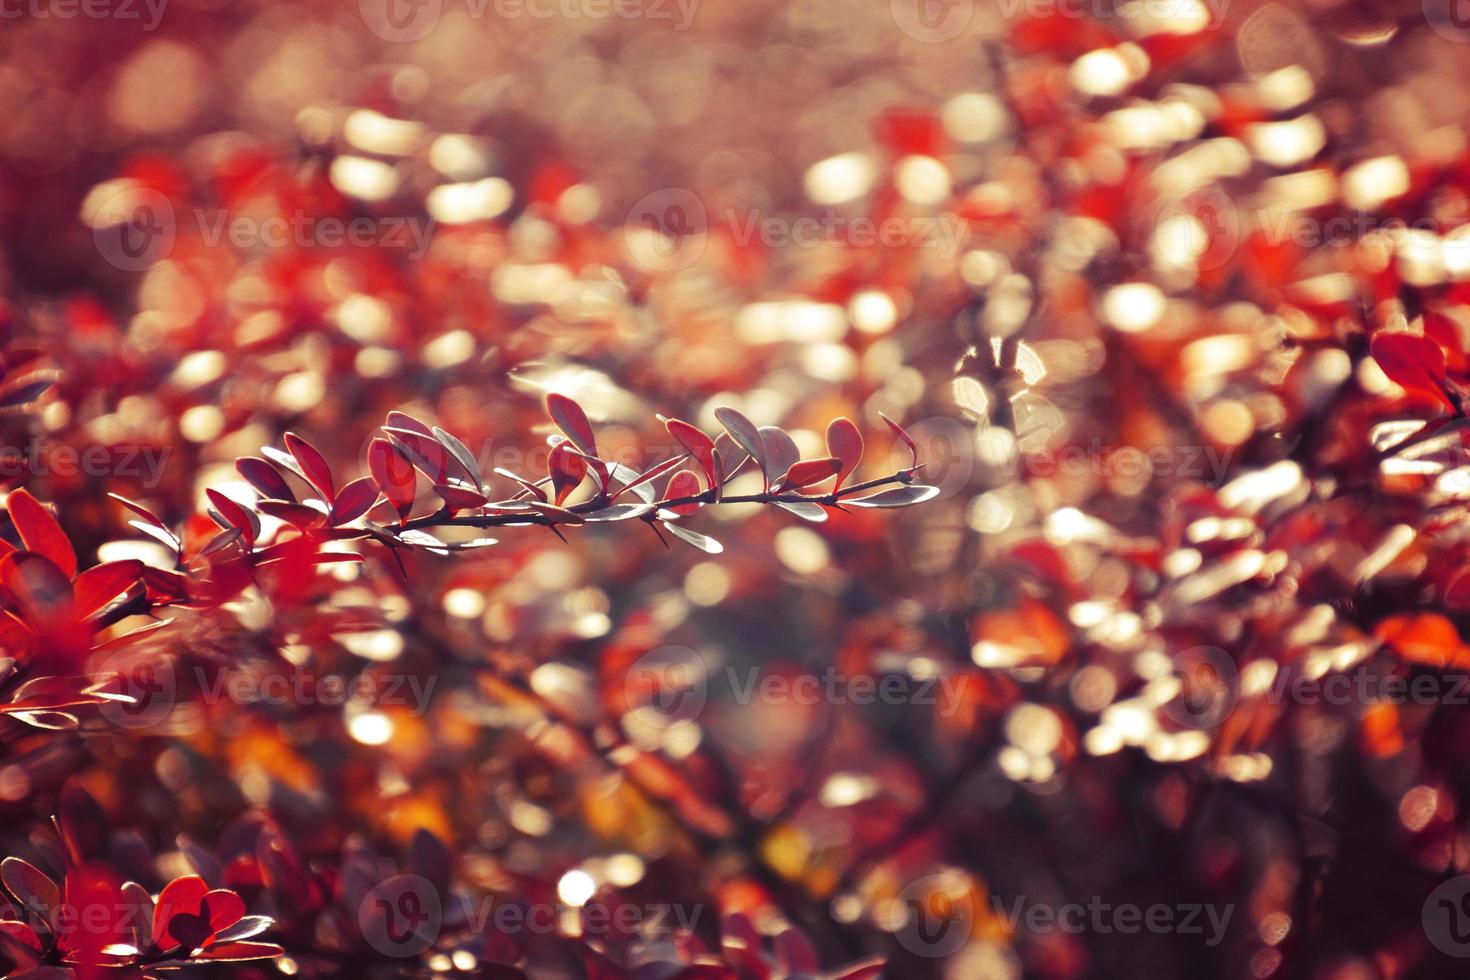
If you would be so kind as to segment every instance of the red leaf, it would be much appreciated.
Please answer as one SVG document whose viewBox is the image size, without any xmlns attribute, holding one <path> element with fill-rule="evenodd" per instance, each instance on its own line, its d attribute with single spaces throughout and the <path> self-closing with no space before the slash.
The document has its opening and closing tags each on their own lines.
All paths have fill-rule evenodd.
<svg viewBox="0 0 1470 980">
<path fill-rule="evenodd" d="M 9 495 L 7 506 L 11 518 L 22 541 L 27 549 L 44 556 L 61 569 L 68 579 L 76 574 L 77 562 L 71 543 L 53 515 L 24 489 L 17 489 Z"/>
<path fill-rule="evenodd" d="M 231 499 L 211 488 L 206 488 L 206 495 L 217 511 L 229 527 L 233 527 L 240 530 L 248 546 L 253 546 L 260 529 L 258 518 L 250 511 Z"/>
<path fill-rule="evenodd" d="M 579 525 L 585 522 L 583 517 L 574 511 L 552 504 L 533 500 L 528 502 L 529 506 L 544 516 L 551 518 L 556 522 L 572 525 Z"/>
<path fill-rule="evenodd" d="M 171 529 L 152 511 L 133 501 L 118 494 L 109 492 L 108 495 L 132 512 L 138 515 L 151 525 L 167 532 L 172 535 Z M 268 464 L 257 460 L 269 468 Z"/>
<path fill-rule="evenodd" d="M 256 505 L 260 512 L 276 518 L 301 529 L 316 527 L 325 520 L 326 515 L 316 508 L 302 504 L 273 500 L 261 500 Z"/>
<path fill-rule="evenodd" d="M 0 558 L 0 583 L 13 595 L 32 626 L 41 626 L 58 616 L 70 611 L 72 592 L 70 581 L 52 561 L 36 552 L 22 551 Z"/>
<path fill-rule="evenodd" d="M 720 474 L 714 462 L 714 441 L 705 433 L 694 425 L 679 419 L 670 418 L 665 422 L 665 426 L 670 435 L 684 447 L 699 464 L 705 475 L 708 487 L 720 487 Z"/>
<path fill-rule="evenodd" d="M 1443 593 L 1443 599 L 1446 605 L 1451 608 L 1461 610 L 1470 609 L 1470 570 L 1462 570 L 1445 586 Z"/>
<path fill-rule="evenodd" d="M 84 617 L 92 615 L 118 596 L 130 589 L 141 580 L 144 567 L 142 562 L 135 559 L 126 559 L 97 565 L 81 573 L 73 582 L 74 598 L 77 614 Z"/>
<path fill-rule="evenodd" d="M 59 888 L 51 879 L 33 865 L 18 857 L 7 857 L 0 864 L 0 881 L 14 898 L 27 909 L 41 917 L 43 921 L 49 922 L 60 900 Z"/>
<path fill-rule="evenodd" d="M 72 782 L 63 788 L 55 821 L 73 864 L 80 864 L 100 855 L 104 850 L 109 824 L 105 813 L 93 797 L 85 790 Z"/>
<path fill-rule="evenodd" d="M 597 452 L 594 433 L 585 413 L 578 403 L 566 396 L 550 392 L 546 397 L 546 406 L 548 413 L 555 423 L 577 448 L 590 455 L 596 456 Z"/>
<path fill-rule="evenodd" d="M 434 492 L 439 495 L 451 512 L 479 507 L 485 505 L 488 501 L 484 495 L 477 491 L 461 485 L 447 484 L 434 487 Z"/>
<path fill-rule="evenodd" d="M 402 520 L 406 520 L 412 508 L 416 493 L 416 477 L 414 467 L 394 444 L 383 438 L 374 438 L 370 445 L 368 455 L 369 468 L 375 481 Z"/>
<path fill-rule="evenodd" d="M 384 430 L 395 440 L 395 444 L 405 457 L 421 472 L 427 477 L 431 485 L 445 485 L 448 480 L 448 454 L 439 441 L 430 434 L 421 433 L 414 429 L 385 426 Z"/>
<path fill-rule="evenodd" d="M 917 446 L 912 438 L 903 427 L 894 422 L 880 412 L 880 417 L 898 439 L 899 439 L 910 449 L 912 460 L 912 468 L 917 468 L 919 464 L 919 456 Z"/>
<path fill-rule="evenodd" d="M 665 491 L 666 498 L 671 500 L 688 497 L 695 497 L 700 495 L 702 491 L 698 478 L 691 470 L 684 469 L 674 474 L 669 481 Z M 697 502 L 689 502 L 670 506 L 666 509 L 682 515 L 688 514 L 698 510 L 701 504 Z"/>
<path fill-rule="evenodd" d="M 330 521 L 334 526 L 348 524 L 365 514 L 371 508 L 378 498 L 378 488 L 373 479 L 369 477 L 363 477 L 351 482 L 342 488 L 332 506 Z"/>
<path fill-rule="evenodd" d="M 1446 361 L 1444 350 L 1433 340 L 1424 336 L 1397 331 L 1374 334 L 1370 348 L 1372 356 L 1388 377 L 1409 392 L 1425 396 L 1454 410 L 1454 403 L 1445 395 Z"/>
<path fill-rule="evenodd" d="M 645 484 L 679 465 L 687 459 L 687 454 L 667 459 L 653 466 L 628 482 L 612 494 L 613 499 L 625 492 Z"/>
<path fill-rule="evenodd" d="M 153 923 L 152 942 L 166 952 L 180 945 L 179 941 L 171 938 L 170 925 L 175 916 L 196 914 L 210 889 L 202 877 L 192 875 L 176 878 L 164 887 L 156 903 Z"/>
<path fill-rule="evenodd" d="M 855 471 L 863 456 L 864 442 L 860 431 L 852 421 L 845 417 L 840 417 L 829 424 L 826 434 L 826 443 L 830 455 L 841 461 L 841 467 L 834 485 L 834 492 L 839 489 L 846 478 Z"/>
<path fill-rule="evenodd" d="M 102 965 L 117 961 L 114 954 L 108 952 L 108 947 L 131 939 L 125 918 L 125 905 L 122 900 L 121 883 L 110 868 L 99 863 L 69 867 L 63 885 L 63 905 L 70 910 L 84 910 L 68 928 L 62 929 L 57 941 L 66 958 L 74 962 Z"/>
<path fill-rule="evenodd" d="M 793 464 L 778 482 L 774 489 L 778 491 L 804 488 L 820 482 L 841 472 L 843 463 L 833 456 L 819 459 L 803 461 Z"/>
<path fill-rule="evenodd" d="M 35 972 L 34 968 L 38 966 L 44 953 L 44 947 L 39 938 L 30 927 L 19 921 L 0 920 L 0 955 L 12 961 L 18 973 Z"/>
<path fill-rule="evenodd" d="M 238 894 L 228 889 L 214 889 L 206 894 L 203 904 L 203 910 L 211 930 L 211 934 L 221 932 L 243 918 L 247 911 L 245 904 Z"/>
<path fill-rule="evenodd" d="M 571 443 L 563 442 L 557 444 L 551 451 L 548 466 L 555 494 L 554 503 L 560 505 L 582 481 L 587 471 L 587 462 L 573 451 Z"/>
<path fill-rule="evenodd" d="M 295 497 L 286 481 L 270 463 L 257 457 L 245 456 L 236 459 L 236 468 L 242 477 L 261 493 L 264 498 L 294 502 Z"/>
<path fill-rule="evenodd" d="M 318 491 L 328 503 L 333 501 L 335 494 L 330 468 L 322 454 L 313 446 L 293 433 L 287 432 L 284 438 L 285 445 L 300 466 L 304 476 Z"/>
</svg>

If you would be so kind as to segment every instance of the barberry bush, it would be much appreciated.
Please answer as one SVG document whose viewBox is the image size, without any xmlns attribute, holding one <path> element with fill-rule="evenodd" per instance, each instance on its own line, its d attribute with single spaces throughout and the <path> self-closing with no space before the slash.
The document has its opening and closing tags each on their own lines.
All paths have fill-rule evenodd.
<svg viewBox="0 0 1470 980">
<path fill-rule="evenodd" d="M 859 3 L 848 0 L 531 4 L 37 3 L 0 14 L 0 535 L 0 976 L 39 979 L 167 976 L 735 978 L 1450 977 L 1470 951 L 1470 769 L 1466 405 L 1470 387 L 1470 169 L 1463 87 L 1470 36 L 1450 2 Z"/>
</svg>

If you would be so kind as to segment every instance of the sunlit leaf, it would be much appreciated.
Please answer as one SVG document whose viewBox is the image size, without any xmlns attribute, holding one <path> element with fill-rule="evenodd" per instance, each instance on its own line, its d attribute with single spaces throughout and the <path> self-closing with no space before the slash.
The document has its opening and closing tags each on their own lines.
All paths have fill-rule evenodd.
<svg viewBox="0 0 1470 980">
<path fill-rule="evenodd" d="M 934 498 L 940 493 L 939 488 L 925 485 L 909 485 L 885 490 L 862 497 L 843 498 L 842 505 L 869 508 L 895 508 L 911 506 Z"/>
<path fill-rule="evenodd" d="M 708 554 L 715 555 L 723 553 L 724 547 L 719 541 L 684 527 L 676 523 L 661 522 L 663 527 L 675 536 L 698 549 Z"/>
</svg>

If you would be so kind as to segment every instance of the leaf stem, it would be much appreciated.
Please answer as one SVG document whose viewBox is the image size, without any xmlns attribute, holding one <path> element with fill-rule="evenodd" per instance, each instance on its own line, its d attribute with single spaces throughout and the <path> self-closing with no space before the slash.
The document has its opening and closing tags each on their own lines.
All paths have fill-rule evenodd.
<svg viewBox="0 0 1470 980">
<path fill-rule="evenodd" d="M 808 495 L 795 492 L 763 492 L 731 496 L 718 496 L 715 488 L 709 488 L 697 494 L 662 499 L 650 502 L 640 501 L 651 507 L 650 516 L 661 510 L 691 504 L 715 505 L 749 503 L 764 504 L 787 503 L 814 503 L 830 507 L 836 507 L 841 500 L 864 491 L 893 484 L 906 485 L 912 480 L 912 470 L 901 470 L 893 474 L 854 484 L 826 494 Z M 384 526 L 375 529 L 392 538 L 400 538 L 403 533 L 441 527 L 491 528 L 512 525 L 541 525 L 551 527 L 570 523 L 533 510 L 519 510 L 509 513 L 475 514 L 456 516 L 447 514 L 442 510 L 407 521 L 398 527 Z M 599 494 L 587 501 L 569 506 L 565 509 L 578 515 L 592 514 L 608 506 L 604 494 Z"/>
</svg>

